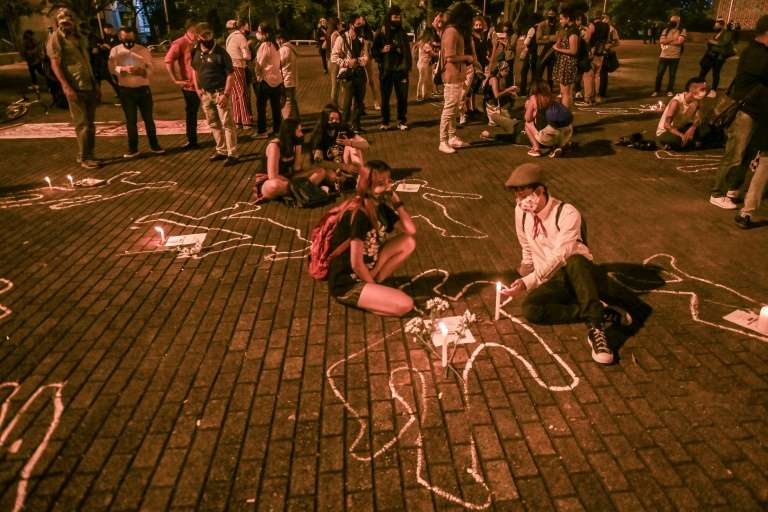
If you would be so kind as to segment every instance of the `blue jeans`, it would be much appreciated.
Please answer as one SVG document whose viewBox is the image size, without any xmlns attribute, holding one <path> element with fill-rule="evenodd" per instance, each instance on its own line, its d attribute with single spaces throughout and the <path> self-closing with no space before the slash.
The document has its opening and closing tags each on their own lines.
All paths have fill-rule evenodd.
<svg viewBox="0 0 768 512">
<path fill-rule="evenodd" d="M 755 128 L 755 121 L 746 113 L 739 111 L 731 124 L 726 131 L 727 140 L 724 155 L 715 178 L 713 188 L 711 192 L 713 197 L 720 197 L 726 194 L 728 190 L 738 189 L 743 183 L 746 171 L 742 164 L 743 158 Z"/>
</svg>

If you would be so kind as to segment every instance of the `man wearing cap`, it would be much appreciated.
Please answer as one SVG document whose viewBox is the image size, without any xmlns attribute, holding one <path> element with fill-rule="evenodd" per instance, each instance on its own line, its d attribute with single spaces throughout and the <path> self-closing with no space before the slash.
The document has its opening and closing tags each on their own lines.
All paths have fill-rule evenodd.
<svg viewBox="0 0 768 512">
<path fill-rule="evenodd" d="M 233 87 L 233 68 L 232 61 L 226 50 L 215 43 L 213 31 L 208 23 L 201 23 L 197 26 L 200 43 L 195 49 L 192 56 L 192 65 L 194 72 L 194 83 L 201 102 L 206 119 L 211 130 L 216 144 L 216 152 L 210 157 L 210 161 L 225 160 L 224 166 L 229 166 L 238 163 L 237 151 L 237 133 L 232 114 L 231 92 Z"/>
<path fill-rule="evenodd" d="M 588 330 L 587 340 L 591 347 L 593 360 L 602 364 L 612 364 L 614 357 L 606 339 L 605 328 L 610 325 L 628 326 L 632 324 L 632 316 L 622 308 L 630 309 L 644 319 L 650 308 L 628 290 L 608 277 L 605 271 L 593 263 L 593 257 L 586 243 L 581 215 L 574 206 L 550 196 L 544 183 L 541 168 L 537 164 L 528 163 L 517 166 L 504 185 L 516 194 L 515 223 L 518 239 L 522 249 L 522 260 L 518 272 L 522 277 L 501 293 L 512 298 L 529 291 L 522 305 L 523 315 L 532 323 L 551 324 L 585 322 Z M 620 306 L 605 306 L 601 300 Z"/>
</svg>

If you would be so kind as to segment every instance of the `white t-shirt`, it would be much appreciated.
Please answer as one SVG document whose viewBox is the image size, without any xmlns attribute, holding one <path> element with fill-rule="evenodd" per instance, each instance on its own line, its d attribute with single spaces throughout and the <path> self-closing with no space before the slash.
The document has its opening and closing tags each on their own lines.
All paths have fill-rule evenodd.
<svg viewBox="0 0 768 512">
<path fill-rule="evenodd" d="M 283 81 L 281 70 L 281 64 L 280 53 L 273 43 L 266 41 L 259 45 L 256 58 L 256 75 L 258 80 L 263 80 L 271 87 L 278 87 Z"/>
<path fill-rule="evenodd" d="M 668 117 L 673 101 L 677 101 L 678 105 L 671 121 L 672 127 L 679 128 L 693 122 L 694 118 L 699 106 L 697 101 L 686 102 L 685 97 L 685 93 L 677 93 L 672 99 L 666 107 L 657 127 L 656 135 L 659 136 L 666 132 L 665 125 L 665 119 Z"/>
</svg>

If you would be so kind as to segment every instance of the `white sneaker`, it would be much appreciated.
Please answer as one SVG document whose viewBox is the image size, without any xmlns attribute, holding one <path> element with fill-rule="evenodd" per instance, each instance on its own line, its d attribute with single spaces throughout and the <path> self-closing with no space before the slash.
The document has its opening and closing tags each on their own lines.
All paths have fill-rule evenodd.
<svg viewBox="0 0 768 512">
<path fill-rule="evenodd" d="M 381 124 L 379 127 L 380 130 L 383 131 L 387 131 L 390 129 L 390 125 L 388 124 Z"/>
<path fill-rule="evenodd" d="M 397 126 L 400 131 L 405 131 L 409 128 L 407 124 L 399 121 Z"/>
<path fill-rule="evenodd" d="M 452 147 L 453 148 L 463 148 L 468 147 L 471 145 L 458 137 L 453 137 L 448 140 L 448 145 Z"/>
<path fill-rule="evenodd" d="M 465 114 L 461 114 L 463 115 L 460 115 L 458 124 L 459 126 L 463 126 L 466 124 L 467 120 L 467 118 Z"/>
<path fill-rule="evenodd" d="M 600 364 L 608 365 L 613 363 L 613 353 L 608 344 L 604 330 L 600 328 L 590 328 L 588 331 L 588 336 L 587 340 L 591 348 L 591 354 L 594 361 Z"/>
<path fill-rule="evenodd" d="M 666 95 L 669 97 L 673 97 L 674 95 L 674 93 L 670 91 L 671 92 L 667 92 Z"/>
<path fill-rule="evenodd" d="M 584 97 L 581 91 L 578 92 L 577 91 L 574 97 L 576 98 L 574 99 L 582 99 Z"/>
<path fill-rule="evenodd" d="M 717 197 L 711 196 L 709 200 L 710 203 L 721 208 L 729 210 L 734 210 L 739 207 L 734 203 L 732 199 L 726 196 Z"/>
<path fill-rule="evenodd" d="M 446 142 L 440 142 L 438 150 L 443 153 L 450 154 L 456 153 L 456 150 L 452 147 Z"/>
<path fill-rule="evenodd" d="M 659 93 L 654 91 L 651 95 L 651 97 L 655 97 L 659 96 Z"/>
</svg>

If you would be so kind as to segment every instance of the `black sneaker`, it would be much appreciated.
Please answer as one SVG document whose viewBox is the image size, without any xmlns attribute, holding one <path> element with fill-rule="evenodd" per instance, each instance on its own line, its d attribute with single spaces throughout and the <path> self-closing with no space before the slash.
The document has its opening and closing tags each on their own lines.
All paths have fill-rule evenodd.
<svg viewBox="0 0 768 512">
<path fill-rule="evenodd" d="M 738 214 L 735 218 L 736 225 L 742 229 L 750 229 L 755 227 L 755 225 L 752 221 L 750 216 L 746 215 Z"/>
<path fill-rule="evenodd" d="M 236 156 L 228 156 L 227 155 L 225 163 L 224 161 L 224 167 L 227 167 L 235 165 L 239 163 L 239 158 Z"/>
<path fill-rule="evenodd" d="M 592 351 L 592 357 L 595 362 L 607 365 L 613 363 L 613 354 L 610 348 L 609 348 L 605 332 L 602 328 L 594 327 L 590 327 L 588 333 L 588 343 L 590 344 Z"/>
<path fill-rule="evenodd" d="M 218 153 L 214 153 L 210 158 L 209 156 L 209 161 L 213 162 L 214 161 L 224 160 L 228 158 L 227 154 L 223 154 L 216 152 Z"/>
<path fill-rule="evenodd" d="M 631 325 L 633 321 L 632 317 L 628 311 L 616 306 L 606 306 L 603 310 L 603 321 L 605 326 L 627 327 Z"/>
<path fill-rule="evenodd" d="M 186 151 L 187 150 L 199 149 L 201 146 L 196 142 L 191 142 L 189 141 L 187 142 L 181 146 L 181 149 Z"/>
</svg>

